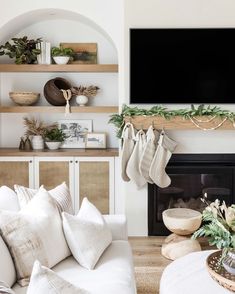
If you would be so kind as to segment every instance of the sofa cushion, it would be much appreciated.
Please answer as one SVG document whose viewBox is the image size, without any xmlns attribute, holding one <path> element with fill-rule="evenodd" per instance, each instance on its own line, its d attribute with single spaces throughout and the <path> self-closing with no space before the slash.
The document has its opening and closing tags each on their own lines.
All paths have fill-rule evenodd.
<svg viewBox="0 0 235 294">
<path fill-rule="evenodd" d="M 135 294 L 136 292 L 134 274 L 131 249 L 127 241 L 121 241 L 113 241 L 101 257 L 97 263 L 95 269 L 91 271 L 86 269 L 77 263 L 77 262 L 72 256 L 67 258 L 51 269 L 61 277 L 74 285 L 85 289 L 93 294 L 105 294 L 109 293 L 116 294 Z M 25 294 L 27 291 L 27 287 L 20 287 L 17 283 L 13 288 L 16 294 Z"/>
<path fill-rule="evenodd" d="M 73 209 L 72 200 L 69 189 L 64 181 L 63 183 L 48 191 L 50 195 L 54 198 L 57 204 L 60 211 L 60 212 L 64 211 L 68 213 L 73 214 L 74 213 Z M 14 188 L 17 194 L 20 206 L 22 208 L 36 195 L 40 188 L 38 189 L 33 189 L 18 185 L 14 185 Z"/>
<path fill-rule="evenodd" d="M 0 209 L 6 210 L 17 211 L 20 209 L 16 193 L 13 190 L 6 186 L 1 186 L 0 189 Z"/>
<path fill-rule="evenodd" d="M 17 273 L 17 277 L 20 281 L 22 285 L 28 284 L 28 279 L 31 273 L 35 259 L 37 259 L 50 268 L 71 254 L 64 237 L 60 214 L 54 201 L 45 189 L 40 189 L 36 196 L 19 212 L 0 211 L 0 231 L 3 238 L 11 252 L 11 254 L 14 260 Z"/>
<path fill-rule="evenodd" d="M 44 294 L 42 293 L 51 294 L 57 294 L 59 293 L 64 294 L 68 293 L 69 294 L 89 294 L 89 292 L 83 289 L 77 287 L 68 282 L 46 267 L 42 266 L 39 261 L 35 261 L 28 288 L 27 293 L 28 294 Z"/>
<path fill-rule="evenodd" d="M 87 198 L 84 198 L 81 207 L 77 216 L 74 216 L 63 212 L 62 215 L 63 223 L 63 227 L 66 239 L 69 247 L 75 259 L 83 266 L 88 269 L 93 269 L 95 266 L 98 260 L 104 251 L 110 244 L 112 241 L 112 236 L 111 232 L 106 223 L 102 215 L 93 204 L 89 202 Z"/>
</svg>

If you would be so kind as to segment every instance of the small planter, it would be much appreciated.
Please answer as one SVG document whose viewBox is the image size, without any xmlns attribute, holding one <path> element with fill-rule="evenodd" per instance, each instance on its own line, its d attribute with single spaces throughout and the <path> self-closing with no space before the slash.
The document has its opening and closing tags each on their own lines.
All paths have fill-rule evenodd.
<svg viewBox="0 0 235 294">
<path fill-rule="evenodd" d="M 42 137 L 43 136 L 38 135 L 34 135 L 36 136 L 33 136 L 31 140 L 32 148 L 35 150 L 40 150 L 44 149 L 44 141 Z"/>
<path fill-rule="evenodd" d="M 86 105 L 88 101 L 88 97 L 84 95 L 78 95 L 76 98 L 76 103 L 80 106 L 85 106 Z"/>
<path fill-rule="evenodd" d="M 56 142 L 52 141 L 48 142 L 50 141 L 46 142 L 45 141 L 47 148 L 48 146 L 48 149 L 52 150 L 56 150 L 60 148 L 61 144 L 61 142 Z"/>
<path fill-rule="evenodd" d="M 61 64 L 59 65 L 63 64 L 67 64 L 70 58 L 69 56 L 54 56 L 53 58 L 56 64 Z"/>
</svg>

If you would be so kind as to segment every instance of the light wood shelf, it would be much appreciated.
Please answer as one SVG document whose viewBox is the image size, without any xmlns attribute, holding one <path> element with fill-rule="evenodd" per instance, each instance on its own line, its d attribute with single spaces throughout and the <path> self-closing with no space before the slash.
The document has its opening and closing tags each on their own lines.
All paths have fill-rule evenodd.
<svg viewBox="0 0 235 294">
<path fill-rule="evenodd" d="M 16 148 L 0 148 L 0 157 L 3 156 L 15 156 L 19 157 L 26 156 L 30 157 L 34 156 L 49 157 L 61 157 L 65 156 L 84 157 L 113 157 L 118 156 L 119 153 L 117 148 L 97 149 L 63 149 L 53 150 L 45 149 L 41 151 L 36 150 L 38 151 L 33 150 L 29 151 L 22 151 Z"/>
<path fill-rule="evenodd" d="M 65 111 L 65 106 L 0 106 L 0 113 L 64 113 Z M 71 109 L 71 113 L 114 113 L 118 112 L 118 106 L 82 106 L 84 107 L 78 106 L 72 106 Z"/>
<path fill-rule="evenodd" d="M 118 72 L 118 65 L 116 64 L 70 64 L 62 65 L 52 64 L 48 65 L 40 64 L 23 64 L 19 65 L 15 64 L 0 64 L 0 72 L 105 72 Z"/>
<path fill-rule="evenodd" d="M 126 117 L 125 120 L 127 122 L 131 122 L 136 129 L 140 129 L 142 128 L 146 130 L 151 125 L 153 125 L 156 129 L 160 129 L 161 130 L 163 128 L 167 130 L 199 130 L 191 121 L 190 119 L 184 119 L 184 118 L 180 116 L 174 117 L 170 119 L 166 119 L 162 117 L 158 116 L 134 116 L 132 117 Z M 218 118 L 216 118 L 216 119 L 208 123 L 199 123 L 200 126 L 207 129 L 212 128 L 218 125 L 224 119 Z M 232 121 L 228 119 L 217 129 L 220 130 L 235 130 L 235 126 L 234 128 Z M 204 117 L 197 117 L 197 119 L 205 121 L 206 120 L 210 118 L 206 116 L 202 116 Z"/>
</svg>

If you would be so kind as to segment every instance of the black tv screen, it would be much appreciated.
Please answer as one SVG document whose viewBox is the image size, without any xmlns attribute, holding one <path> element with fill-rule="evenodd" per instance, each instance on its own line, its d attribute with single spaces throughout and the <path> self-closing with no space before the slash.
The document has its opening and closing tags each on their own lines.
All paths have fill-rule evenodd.
<svg viewBox="0 0 235 294">
<path fill-rule="evenodd" d="M 235 103 L 235 28 L 178 28 L 172 29 L 166 28 L 164 29 L 130 29 L 130 103 L 140 104 L 147 103 L 153 104 L 164 103 Z"/>
</svg>

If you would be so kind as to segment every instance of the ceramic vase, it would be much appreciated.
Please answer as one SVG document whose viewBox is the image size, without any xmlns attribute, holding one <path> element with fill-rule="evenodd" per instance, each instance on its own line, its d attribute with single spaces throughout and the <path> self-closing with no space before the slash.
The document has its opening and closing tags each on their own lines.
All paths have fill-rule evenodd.
<svg viewBox="0 0 235 294">
<path fill-rule="evenodd" d="M 59 149 L 59 148 L 61 144 L 61 142 L 57 142 L 50 141 L 46 142 L 45 142 L 47 147 L 49 147 L 47 148 L 51 150 L 55 150 Z"/>
<path fill-rule="evenodd" d="M 228 272 L 233 275 L 235 275 L 235 250 L 230 250 L 225 257 L 222 262 L 223 266 L 227 272 Z"/>
<path fill-rule="evenodd" d="M 35 136 L 33 136 L 31 140 L 32 146 L 33 149 L 36 150 L 40 150 L 44 149 L 44 141 L 42 137 L 43 136 L 37 135 Z"/>
<path fill-rule="evenodd" d="M 88 101 L 88 97 L 84 95 L 78 95 L 76 98 L 76 103 L 80 106 L 85 106 L 86 105 Z"/>
</svg>

